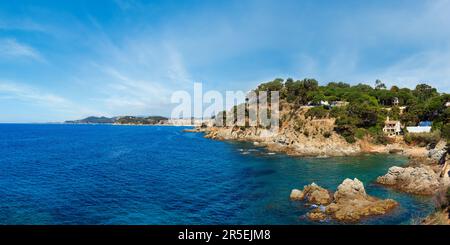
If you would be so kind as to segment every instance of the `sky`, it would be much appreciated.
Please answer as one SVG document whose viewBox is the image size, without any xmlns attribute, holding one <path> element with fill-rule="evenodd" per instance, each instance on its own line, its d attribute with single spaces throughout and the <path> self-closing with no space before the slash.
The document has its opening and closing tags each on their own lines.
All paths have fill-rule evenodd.
<svg viewBox="0 0 450 245">
<path fill-rule="evenodd" d="M 323 85 L 332 81 L 344 81 L 351 84 L 364 83 L 373 85 L 377 78 L 389 85 L 414 88 L 418 82 L 425 82 L 446 93 L 450 92 L 450 0 L 423 1 L 419 0 L 335 1 L 315 0 L 277 1 L 255 0 L 203 0 L 143 1 L 133 0 L 21 1 L 0 1 L 0 122 L 57 122 L 82 118 L 87 116 L 154 115 L 170 116 L 170 112 L 177 105 L 169 103 L 172 92 L 179 90 L 192 91 L 194 82 L 202 82 L 204 90 L 237 90 L 248 91 L 262 82 L 278 78 L 315 78 Z"/>
</svg>

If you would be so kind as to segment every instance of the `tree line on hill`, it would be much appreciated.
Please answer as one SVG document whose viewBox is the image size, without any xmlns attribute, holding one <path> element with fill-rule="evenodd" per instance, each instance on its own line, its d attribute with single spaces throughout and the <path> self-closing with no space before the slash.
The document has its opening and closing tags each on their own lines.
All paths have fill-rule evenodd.
<svg viewBox="0 0 450 245">
<path fill-rule="evenodd" d="M 132 116 L 110 117 L 98 117 L 92 116 L 79 120 L 69 121 L 65 121 L 65 123 L 72 124 L 126 124 L 145 125 L 164 124 L 168 122 L 168 118 L 160 116 L 154 116 L 144 117 Z"/>
<path fill-rule="evenodd" d="M 344 82 L 331 82 L 321 87 L 316 79 L 294 80 L 290 78 L 286 79 L 277 78 L 272 81 L 260 84 L 254 91 L 280 91 L 280 99 L 299 107 L 310 104 L 320 105 L 320 101 L 344 101 L 349 102 L 344 106 L 335 107 L 323 106 L 316 106 L 308 111 L 307 116 L 313 118 L 336 117 L 336 126 L 335 131 L 342 135 L 349 142 L 355 142 L 357 138 L 361 138 L 368 134 L 372 135 L 379 143 L 383 143 L 385 139 L 382 134 L 382 129 L 387 116 L 395 120 L 399 120 L 404 126 L 415 126 L 421 121 L 433 121 L 433 131 L 439 132 L 442 137 L 450 139 L 450 108 L 446 105 L 450 100 L 450 94 L 440 93 L 433 87 L 424 83 L 419 84 L 413 89 L 394 86 L 388 89 L 382 81 L 377 80 L 374 87 L 361 83 L 353 86 Z"/>
</svg>

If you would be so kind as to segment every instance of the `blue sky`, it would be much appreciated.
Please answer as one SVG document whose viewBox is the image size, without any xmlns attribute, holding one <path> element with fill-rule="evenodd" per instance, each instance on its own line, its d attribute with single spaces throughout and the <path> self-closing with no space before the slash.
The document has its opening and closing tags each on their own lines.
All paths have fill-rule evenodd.
<svg viewBox="0 0 450 245">
<path fill-rule="evenodd" d="M 332 81 L 345 81 L 353 84 L 361 82 L 372 84 L 378 78 L 390 84 L 412 87 L 418 82 L 427 82 L 443 92 L 450 92 L 450 0 L 420 1 L 409 0 L 387 1 L 324 1 L 319 0 L 303 1 L 226 0 L 202 1 L 139 1 L 135 0 L 97 1 L 79 1 L 0 1 L 0 122 L 43 122 L 76 119 L 91 115 L 169 115 L 174 105 L 170 103 L 170 95 L 177 90 L 192 90 L 194 82 L 202 82 L 205 90 L 249 90 L 262 81 L 267 81 L 277 77 L 300 79 L 306 77 L 316 78 L 323 84 Z"/>
</svg>

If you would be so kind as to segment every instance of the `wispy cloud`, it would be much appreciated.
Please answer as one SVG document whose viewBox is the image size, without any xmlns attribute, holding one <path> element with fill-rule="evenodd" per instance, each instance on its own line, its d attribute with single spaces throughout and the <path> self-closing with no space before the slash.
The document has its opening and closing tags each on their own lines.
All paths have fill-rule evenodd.
<svg viewBox="0 0 450 245">
<path fill-rule="evenodd" d="M 113 40 L 95 18 L 91 17 L 90 21 L 93 27 L 91 36 L 85 42 L 95 49 L 95 58 L 90 57 L 86 62 L 81 62 L 86 72 L 78 75 L 87 83 L 94 85 L 101 95 L 90 99 L 103 106 L 104 110 L 111 114 L 137 114 L 141 115 L 156 114 L 168 114 L 170 110 L 170 97 L 173 91 L 185 88 L 191 89 L 194 82 L 185 64 L 183 54 L 168 39 L 155 39 L 140 32 L 131 32 L 127 37 L 120 40 Z"/>
<path fill-rule="evenodd" d="M 379 72 L 378 76 L 390 81 L 391 85 L 396 84 L 400 84 L 404 86 L 413 87 L 419 82 L 423 82 L 427 83 L 439 81 L 438 85 L 435 83 L 433 84 L 439 88 L 440 91 L 450 92 L 450 49 L 445 49 L 440 51 L 435 50 L 433 51 L 427 51 L 415 54 L 404 59 L 387 68 L 386 70 Z M 375 78 L 376 74 L 372 74 L 372 78 Z"/>
<path fill-rule="evenodd" d="M 45 60 L 37 50 L 26 44 L 18 42 L 16 39 L 8 38 L 4 39 L 0 39 L 0 57 L 5 58 L 19 58 L 30 59 L 43 62 Z"/>
<path fill-rule="evenodd" d="M 31 20 L 32 19 L 19 18 L 21 19 L 13 19 L 11 18 L 7 19 L 3 18 L 1 19 L 0 20 L 0 30 L 15 30 L 33 32 L 47 32 L 49 31 L 47 27 L 46 27 L 41 24 Z"/>
<path fill-rule="evenodd" d="M 143 6 L 141 2 L 134 0 L 114 0 L 114 1 L 118 7 L 122 9 L 122 10 L 126 10 L 135 9 Z"/>
<path fill-rule="evenodd" d="M 114 68 L 110 67 L 103 67 L 102 70 L 105 76 L 109 76 L 110 80 L 103 89 L 104 99 L 100 99 L 111 113 L 116 113 L 123 114 L 127 113 L 136 114 L 153 114 L 155 110 L 160 110 L 162 106 L 170 103 L 169 98 L 172 91 L 161 83 L 157 83 L 145 80 L 135 79 L 118 71 Z"/>
<path fill-rule="evenodd" d="M 51 110 L 54 110 L 66 113 L 70 113 L 71 117 L 75 116 L 88 115 L 92 113 L 97 113 L 96 111 L 82 107 L 71 101 L 61 96 L 46 92 L 34 87 L 18 83 L 0 81 L 0 99 L 12 100 L 25 102 L 31 105 L 39 105 Z"/>
</svg>

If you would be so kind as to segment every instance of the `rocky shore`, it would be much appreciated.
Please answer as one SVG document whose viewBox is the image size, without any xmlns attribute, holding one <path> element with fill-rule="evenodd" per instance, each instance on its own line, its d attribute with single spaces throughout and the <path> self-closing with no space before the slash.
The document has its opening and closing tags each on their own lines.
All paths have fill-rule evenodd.
<svg viewBox="0 0 450 245">
<path fill-rule="evenodd" d="M 374 145 L 363 139 L 351 144 L 347 142 L 340 136 L 333 131 L 334 119 L 323 119 L 319 120 L 310 120 L 312 130 L 307 135 L 297 132 L 290 128 L 281 128 L 279 133 L 275 133 L 266 129 L 251 127 L 244 128 L 236 127 L 219 127 L 197 128 L 190 130 L 186 130 L 186 132 L 204 132 L 206 138 L 218 140 L 232 140 L 250 142 L 257 142 L 258 145 L 264 146 L 270 151 L 283 153 L 293 156 L 322 157 L 347 156 L 353 156 L 361 154 L 398 154 L 406 156 L 418 157 L 422 157 L 426 156 L 428 152 L 425 147 L 421 147 L 409 146 L 403 143 L 399 143 L 383 145 Z"/>
<path fill-rule="evenodd" d="M 428 166 L 414 167 L 406 167 L 406 168 L 394 166 L 395 167 L 391 167 L 386 175 L 378 177 L 377 182 L 384 185 L 392 187 L 401 191 L 413 194 L 422 195 L 433 195 L 441 187 L 441 183 L 440 178 L 438 174 L 434 172 L 432 168 Z"/>
<path fill-rule="evenodd" d="M 445 141 L 440 141 L 435 147 L 435 148 L 428 151 L 427 157 L 415 158 L 410 158 L 409 166 L 405 167 L 392 166 L 386 174 L 377 178 L 377 183 L 388 186 L 407 193 L 419 195 L 434 195 L 441 189 L 447 189 L 450 185 L 449 167 L 450 163 L 447 146 Z"/>
<path fill-rule="evenodd" d="M 385 214 L 399 205 L 397 202 L 391 199 L 382 200 L 371 196 L 366 193 L 362 182 L 355 178 L 354 180 L 348 179 L 344 180 L 337 188 L 337 190 L 334 194 L 314 183 L 310 185 L 305 186 L 303 190 L 293 189 L 289 198 L 294 201 L 301 201 L 303 200 L 311 204 L 319 205 L 318 207 L 308 212 L 306 216 L 310 219 L 316 221 L 322 221 L 330 218 L 344 222 L 356 222 L 366 217 Z"/>
</svg>

